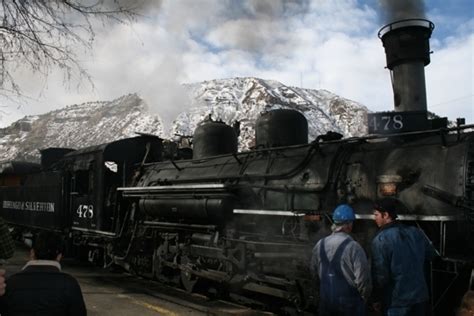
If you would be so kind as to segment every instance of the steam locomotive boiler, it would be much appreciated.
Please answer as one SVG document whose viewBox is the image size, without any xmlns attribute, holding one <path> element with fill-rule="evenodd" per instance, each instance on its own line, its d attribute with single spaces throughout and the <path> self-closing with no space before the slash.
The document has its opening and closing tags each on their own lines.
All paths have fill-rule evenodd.
<svg viewBox="0 0 474 316">
<path fill-rule="evenodd" d="M 427 116 L 423 67 L 429 63 L 429 38 L 434 26 L 430 21 L 416 19 L 400 21 L 388 25 L 379 32 L 387 53 L 387 63 L 393 74 L 395 97 L 395 112 L 369 113 L 369 136 L 343 139 L 335 133 L 327 133 L 308 143 L 308 127 L 304 115 L 291 109 L 282 109 L 264 113 L 256 122 L 256 148 L 243 152 L 237 152 L 237 135 L 233 128 L 221 122 L 209 120 L 197 127 L 193 140 L 193 155 L 153 136 L 145 135 L 79 150 L 53 149 L 42 151 L 42 165 L 20 162 L 5 162 L 0 167 L 1 216 L 14 226 L 17 234 L 32 233 L 45 229 L 63 232 L 72 251 L 87 252 L 89 259 L 105 265 L 118 264 L 135 273 L 156 278 L 164 282 L 180 284 L 187 290 L 205 289 L 211 292 L 228 295 L 235 299 L 279 311 L 291 306 L 299 310 L 315 308 L 317 297 L 309 271 L 310 250 L 318 240 L 330 233 L 330 213 L 340 203 L 350 203 L 357 212 L 354 236 L 367 249 L 377 229 L 371 220 L 373 201 L 385 197 L 396 199 L 400 209 L 399 219 L 421 227 L 440 255 L 432 268 L 433 308 L 440 315 L 444 315 L 449 302 L 471 287 L 474 255 L 474 136 L 471 126 L 447 127 L 445 120 L 429 120 Z"/>
</svg>

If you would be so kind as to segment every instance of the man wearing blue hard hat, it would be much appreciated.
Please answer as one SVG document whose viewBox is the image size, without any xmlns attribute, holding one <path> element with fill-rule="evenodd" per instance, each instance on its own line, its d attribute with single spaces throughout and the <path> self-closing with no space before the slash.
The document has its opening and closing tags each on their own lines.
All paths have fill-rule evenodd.
<svg viewBox="0 0 474 316">
<path fill-rule="evenodd" d="M 320 240 L 312 250 L 311 269 L 313 276 L 319 278 L 319 290 L 320 294 L 319 311 L 319 316 L 362 316 L 367 314 L 366 306 L 366 302 L 371 293 L 371 283 L 369 266 L 366 254 L 360 245 L 349 235 L 352 231 L 353 223 L 355 220 L 355 213 L 351 206 L 343 204 L 336 207 L 333 213 L 332 218 L 334 223 L 331 228 L 332 234 Z"/>
</svg>

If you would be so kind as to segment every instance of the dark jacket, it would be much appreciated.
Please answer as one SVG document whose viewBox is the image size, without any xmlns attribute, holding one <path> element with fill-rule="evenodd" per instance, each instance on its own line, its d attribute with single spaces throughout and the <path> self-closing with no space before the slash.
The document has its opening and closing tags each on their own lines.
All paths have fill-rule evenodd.
<svg viewBox="0 0 474 316">
<path fill-rule="evenodd" d="M 14 242 L 7 225 L 5 221 L 0 216 L 0 259 L 7 259 L 12 257 L 14 253 L 15 247 L 15 246 Z"/>
<path fill-rule="evenodd" d="M 429 300 L 427 284 L 425 278 L 425 270 L 426 264 L 434 257 L 434 249 L 432 245 L 429 241 L 418 228 L 402 224 L 397 222 L 393 222 L 382 227 L 379 232 L 372 241 L 372 276 L 374 284 L 373 292 L 376 301 L 383 301 L 385 308 L 394 307 L 406 307 Z"/>
<path fill-rule="evenodd" d="M 76 279 L 70 275 L 62 272 L 55 266 L 46 264 L 44 265 L 28 265 L 20 272 L 7 279 L 7 287 L 5 296 L 2 299 L 2 316 L 47 316 L 83 316 L 87 314 L 83 298 L 80 287 Z"/>
</svg>

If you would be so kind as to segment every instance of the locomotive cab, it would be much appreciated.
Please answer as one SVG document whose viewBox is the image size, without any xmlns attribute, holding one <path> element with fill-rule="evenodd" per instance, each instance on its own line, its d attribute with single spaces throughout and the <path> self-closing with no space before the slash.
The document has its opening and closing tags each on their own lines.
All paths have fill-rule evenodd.
<svg viewBox="0 0 474 316">
<path fill-rule="evenodd" d="M 132 171 L 137 164 L 161 160 L 161 139 L 149 136 L 139 136 L 141 137 L 130 138 L 87 148 L 70 153 L 65 157 L 67 166 L 66 182 L 69 188 L 69 206 L 73 230 L 110 234 L 114 234 L 116 223 L 119 218 L 116 207 L 117 203 L 116 188 L 125 185 L 130 182 L 133 176 Z"/>
</svg>

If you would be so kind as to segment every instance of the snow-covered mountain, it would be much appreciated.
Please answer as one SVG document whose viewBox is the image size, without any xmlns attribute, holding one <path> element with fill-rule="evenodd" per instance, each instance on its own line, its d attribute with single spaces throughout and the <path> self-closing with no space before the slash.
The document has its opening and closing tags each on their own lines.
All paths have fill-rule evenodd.
<svg viewBox="0 0 474 316">
<path fill-rule="evenodd" d="M 163 123 L 158 114 L 151 114 L 145 101 L 135 94 L 126 95 L 109 102 L 90 102 L 77 105 L 73 105 L 38 116 L 27 116 L 8 127 L 0 130 L 0 160 L 39 160 L 39 149 L 55 147 L 79 148 L 137 135 L 134 132 L 151 133 L 167 139 L 171 135 L 191 135 L 199 122 L 210 115 L 215 120 L 221 120 L 229 124 L 239 121 L 241 130 L 239 138 L 240 150 L 245 150 L 252 146 L 254 141 L 254 123 L 260 114 L 271 109 L 286 108 L 296 109 L 304 114 L 308 120 L 310 140 L 331 130 L 338 132 L 347 137 L 367 134 L 366 117 L 368 110 L 365 106 L 338 96 L 328 91 L 289 87 L 275 81 L 252 78 L 234 78 L 208 81 L 185 85 L 190 101 L 189 108 L 178 115 L 171 125 L 171 131 L 164 131 Z"/>
<path fill-rule="evenodd" d="M 53 147 L 80 148 L 95 145 L 114 140 L 128 137 L 136 136 L 135 131 L 140 131 L 159 135 L 163 133 L 161 120 L 156 116 L 147 113 L 147 106 L 142 99 L 134 94 L 123 96 L 110 102 L 89 102 L 77 105 L 70 105 L 64 108 L 36 116 L 27 116 L 8 127 L 0 130 L 0 161 L 13 159 L 22 160 L 37 161 L 40 156 L 38 150 Z"/>
<path fill-rule="evenodd" d="M 189 110 L 180 114 L 172 125 L 172 134 L 179 134 L 192 135 L 197 123 L 203 120 L 210 113 L 213 119 L 219 119 L 231 125 L 234 121 L 240 121 L 241 135 L 239 141 L 240 149 L 248 149 L 252 144 L 254 137 L 254 122 L 262 113 L 272 109 L 289 108 L 297 110 L 303 113 L 308 121 L 309 140 L 315 139 L 317 135 L 324 134 L 331 130 L 342 134 L 346 137 L 359 136 L 367 133 L 366 117 L 368 110 L 365 106 L 353 101 L 345 99 L 325 90 L 304 89 L 286 86 L 276 81 L 253 78 L 236 78 L 228 79 L 207 81 L 186 86 L 191 102 Z"/>
</svg>

